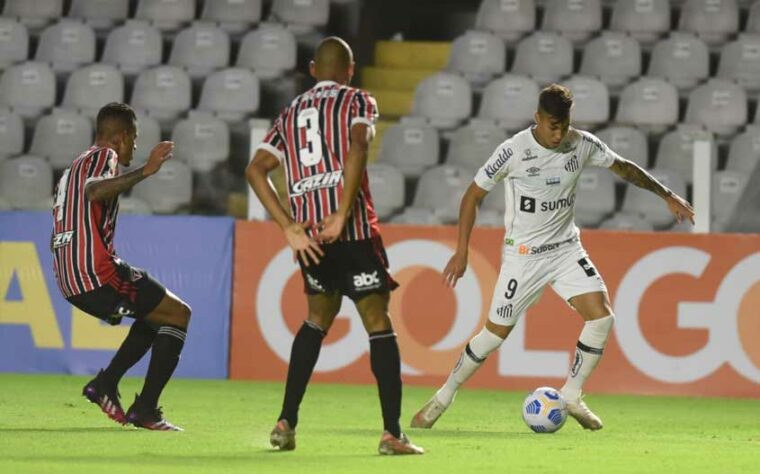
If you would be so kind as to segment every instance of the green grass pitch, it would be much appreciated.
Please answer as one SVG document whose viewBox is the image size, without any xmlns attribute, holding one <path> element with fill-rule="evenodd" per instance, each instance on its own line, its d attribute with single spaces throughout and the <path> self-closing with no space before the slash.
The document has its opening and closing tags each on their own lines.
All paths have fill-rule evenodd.
<svg viewBox="0 0 760 474">
<path fill-rule="evenodd" d="M 382 457 L 376 454 L 381 428 L 376 387 L 315 384 L 308 391 L 301 412 L 296 451 L 280 453 L 268 448 L 268 435 L 278 413 L 284 384 L 228 381 L 171 380 L 162 400 L 168 419 L 187 429 L 184 433 L 152 432 L 117 426 L 79 395 L 87 377 L 0 374 L 0 473 L 213 473 L 432 473 L 533 473 L 537 472 L 582 473 L 756 473 L 760 464 L 760 400 L 741 400 L 589 395 L 587 402 L 605 421 L 605 428 L 597 433 L 584 432 L 572 418 L 556 435 L 533 435 L 521 420 L 520 411 L 524 393 L 464 389 L 452 407 L 432 431 L 406 429 L 411 439 L 428 450 L 424 456 Z M 434 391 L 430 388 L 405 387 L 403 409 L 403 426 Z M 126 409 L 142 381 L 127 377 L 120 386 Z"/>
</svg>

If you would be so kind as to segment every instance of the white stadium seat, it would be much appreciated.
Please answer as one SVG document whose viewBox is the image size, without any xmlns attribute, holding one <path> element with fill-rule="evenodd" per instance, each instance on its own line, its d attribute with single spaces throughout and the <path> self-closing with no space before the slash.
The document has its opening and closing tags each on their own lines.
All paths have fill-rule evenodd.
<svg viewBox="0 0 760 474">
<path fill-rule="evenodd" d="M 220 118 L 228 122 L 239 122 L 252 115 L 258 110 L 260 98 L 260 88 L 259 79 L 249 70 L 241 68 L 229 68 L 218 71 L 207 77 L 203 85 L 198 106 L 198 110 L 213 112 Z"/>
<path fill-rule="evenodd" d="M 678 120 L 678 95 L 676 87 L 662 79 L 645 77 L 640 79 L 624 88 L 621 95 L 616 116 L 616 123 L 627 125 L 632 125 L 648 129 L 654 132 L 660 132 L 675 124 Z"/>
<path fill-rule="evenodd" d="M 19 115 L 12 112 L 6 108 L 0 108 L 0 159 L 21 154 L 24 149 L 24 141 L 25 137 L 24 130 L 24 124 L 22 119 Z"/>
<path fill-rule="evenodd" d="M 35 33 L 41 30 L 48 24 L 62 16 L 63 12 L 63 0 L 5 0 L 2 15 L 4 17 L 14 17 L 29 28 L 30 32 Z"/>
<path fill-rule="evenodd" d="M 418 182 L 413 204 L 413 207 L 431 210 L 445 223 L 455 223 L 458 217 L 461 198 L 472 181 L 473 175 L 468 171 L 458 167 L 443 165 L 425 171 Z"/>
<path fill-rule="evenodd" d="M 648 69 L 648 77 L 658 77 L 668 80 L 680 90 L 687 90 L 692 88 L 698 83 L 709 76 L 709 51 L 705 42 L 694 34 L 673 32 L 669 38 L 661 40 L 654 46 Z"/>
<path fill-rule="evenodd" d="M 168 160 L 162 167 L 151 179 L 144 180 L 136 185 L 133 189 L 131 195 L 146 202 L 154 213 L 161 214 L 168 214 L 175 213 L 186 208 L 190 204 L 192 197 L 192 171 L 187 165 L 177 160 Z"/>
<path fill-rule="evenodd" d="M 478 10 L 474 27 L 479 30 L 492 32 L 511 44 L 515 43 L 523 36 L 533 31 L 536 25 L 536 9 L 534 0 L 481 0 Z"/>
<path fill-rule="evenodd" d="M 288 24 L 291 29 L 298 34 L 312 29 L 326 26 L 329 18 L 330 0 L 273 0 L 271 14 L 277 21 Z"/>
<path fill-rule="evenodd" d="M 686 0 L 681 9 L 679 24 L 679 30 L 695 33 L 709 45 L 717 45 L 725 41 L 728 36 L 737 32 L 739 24 L 739 10 L 736 0 Z"/>
<path fill-rule="evenodd" d="M 231 34 L 239 34 L 249 29 L 261 20 L 262 8 L 262 0 L 205 0 L 201 15 L 201 19 L 207 21 L 213 21 L 217 23 L 219 27 Z"/>
<path fill-rule="evenodd" d="M 472 108 L 472 95 L 469 83 L 461 76 L 449 73 L 442 72 L 429 76 L 417 85 L 414 96 L 413 115 L 426 118 L 435 128 L 454 128 L 470 115 Z"/>
<path fill-rule="evenodd" d="M 648 45 L 653 43 L 670 29 L 671 13 L 669 0 L 616 0 L 612 14 L 610 30 L 628 33 L 643 44 Z"/>
<path fill-rule="evenodd" d="M 563 82 L 563 85 L 570 89 L 573 95 L 572 121 L 581 128 L 593 129 L 604 123 L 609 119 L 610 111 L 610 100 L 608 88 L 603 82 L 594 78 L 585 76 L 573 76 Z"/>
<path fill-rule="evenodd" d="M 728 226 L 731 221 L 739 201 L 748 183 L 749 179 L 748 175 L 739 172 L 726 170 L 713 174 L 711 193 L 711 231 L 716 232 L 721 232 L 726 231 Z"/>
<path fill-rule="evenodd" d="M 35 128 L 30 150 L 30 154 L 45 158 L 50 162 L 54 169 L 60 170 L 69 167 L 76 157 L 93 144 L 93 125 L 89 119 L 73 111 L 56 109 L 49 115 L 43 116 L 38 120 Z"/>
<path fill-rule="evenodd" d="M 8 18 L 0 18 L 0 70 L 5 68 L 13 64 L 26 61 L 28 57 L 29 49 L 29 35 L 26 26 L 14 19 Z"/>
<path fill-rule="evenodd" d="M 405 118 L 392 126 L 384 132 L 377 159 L 378 163 L 395 166 L 404 176 L 415 177 L 420 176 L 424 170 L 437 164 L 439 155 L 439 136 L 437 130 L 429 125 L 423 119 Z"/>
<path fill-rule="evenodd" d="M 51 210 L 49 202 L 52 194 L 53 178 L 53 171 L 49 163 L 40 157 L 26 155 L 0 162 L 0 193 L 10 204 L 13 208 L 22 209 Z"/>
<path fill-rule="evenodd" d="M 100 108 L 110 102 L 124 102 L 124 79 L 122 74 L 115 66 L 104 64 L 93 64 L 74 71 L 69 77 L 65 89 L 62 107 L 78 109 L 82 114 L 94 120 Z"/>
<path fill-rule="evenodd" d="M 712 140 L 712 171 L 717 170 L 717 146 L 712 135 L 697 125 L 680 124 L 676 129 L 666 134 L 660 139 L 655 162 L 655 168 L 667 169 L 675 172 L 687 183 L 691 183 L 693 178 L 693 153 L 695 140 Z"/>
<path fill-rule="evenodd" d="M 242 40 L 236 62 L 236 66 L 251 69 L 262 79 L 269 79 L 280 76 L 295 69 L 297 57 L 297 43 L 293 34 L 281 25 L 271 24 L 262 24 L 256 29 L 246 34 Z"/>
<path fill-rule="evenodd" d="M 734 138 L 731 143 L 726 164 L 726 170 L 736 171 L 750 176 L 760 161 L 760 127 L 754 125 L 746 127 L 745 131 Z"/>
<path fill-rule="evenodd" d="M 153 147 L 159 143 L 162 138 L 162 134 L 160 126 L 156 119 L 136 110 L 138 122 L 138 131 L 137 148 L 133 155 L 136 163 L 144 163 L 147 159 Z"/>
<path fill-rule="evenodd" d="M 372 194 L 374 206 L 379 218 L 383 221 L 387 220 L 393 214 L 403 208 L 405 196 L 405 187 L 404 176 L 395 166 L 379 163 L 374 163 L 367 166 L 370 187 Z"/>
<path fill-rule="evenodd" d="M 391 218 L 389 222 L 398 224 L 413 225 L 438 226 L 443 224 L 443 221 L 432 209 L 408 207 L 403 210 L 403 212 Z"/>
<path fill-rule="evenodd" d="M 52 70 L 46 63 L 34 62 L 26 62 L 7 68 L 0 79 L 0 105 L 10 106 L 13 110 L 25 119 L 36 118 L 54 105 L 56 97 L 56 88 L 55 77 Z"/>
<path fill-rule="evenodd" d="M 748 92 L 753 93 L 760 91 L 760 35 L 756 34 L 747 34 L 739 36 L 737 40 L 724 45 L 720 58 L 717 77 L 732 80 L 742 87 Z"/>
<path fill-rule="evenodd" d="M 557 82 L 562 78 L 573 73 L 573 47 L 571 41 L 555 33 L 538 31 L 521 40 L 517 46 L 514 62 L 511 73 L 529 75 L 541 85 L 546 85 L 553 82 Z"/>
<path fill-rule="evenodd" d="M 625 231 L 629 231 L 650 232 L 654 230 L 653 225 L 637 214 L 633 214 L 622 212 L 618 212 L 610 218 L 604 221 L 600 224 L 599 228 L 604 230 Z"/>
<path fill-rule="evenodd" d="M 225 31 L 211 23 L 196 23 L 178 32 L 174 39 L 169 61 L 170 65 L 182 67 L 186 70 L 191 78 L 195 79 L 205 77 L 215 70 L 226 67 L 230 60 L 230 37 Z"/>
<path fill-rule="evenodd" d="M 496 126 L 492 121 L 472 119 L 467 125 L 456 130 L 450 138 L 445 164 L 461 167 L 472 171 L 473 176 L 477 170 L 484 164 L 498 146 L 507 139 L 507 134 L 504 129 Z"/>
<path fill-rule="evenodd" d="M 196 4 L 195 0 L 138 0 L 137 7 L 135 14 L 135 19 L 149 21 L 158 29 L 164 31 L 175 31 L 181 28 L 185 24 L 191 22 L 195 17 L 195 8 Z"/>
<path fill-rule="evenodd" d="M 684 122 L 703 125 L 710 131 L 723 136 L 735 134 L 748 120 L 747 96 L 744 90 L 734 82 L 728 80 L 714 78 L 694 89 L 690 93 Z"/>
<path fill-rule="evenodd" d="M 131 196 L 121 196 L 119 200 L 119 214 L 146 215 L 153 214 L 150 207 L 144 200 Z"/>
<path fill-rule="evenodd" d="M 461 74 L 471 82 L 475 87 L 482 87 L 494 77 L 503 74 L 506 68 L 506 47 L 503 40 L 489 32 L 469 31 L 455 39 L 452 45 L 447 70 Z"/>
<path fill-rule="evenodd" d="M 578 181 L 575 212 L 576 223 L 582 227 L 597 227 L 603 219 L 613 213 L 615 209 L 615 180 L 612 173 L 606 169 L 594 167 L 584 169 Z"/>
<path fill-rule="evenodd" d="M 511 131 L 518 131 L 533 122 L 540 92 L 538 84 L 528 76 L 513 74 L 507 74 L 489 83 L 483 93 L 478 114 L 478 118 L 494 120 L 498 126 Z"/>
<path fill-rule="evenodd" d="M 632 127 L 614 126 L 599 130 L 595 133 L 597 138 L 609 146 L 614 151 L 624 158 L 633 162 L 645 169 L 648 167 L 648 159 L 649 155 L 647 137 L 641 130 Z"/>
<path fill-rule="evenodd" d="M 121 0 L 72 0 L 72 4 L 68 14 L 69 17 L 82 19 L 97 31 L 106 31 L 112 28 L 116 24 L 124 21 L 128 18 L 129 8 L 129 2 Z"/>
<path fill-rule="evenodd" d="M 749 10 L 745 31 L 751 34 L 756 34 L 760 33 L 760 1 L 756 0 L 752 4 Z"/>
<path fill-rule="evenodd" d="M 172 66 L 159 66 L 144 71 L 138 76 L 133 91 L 130 103 L 135 109 L 143 111 L 157 119 L 162 126 L 167 125 L 191 107 L 191 84 L 189 76 L 183 69 Z"/>
<path fill-rule="evenodd" d="M 639 43 L 633 38 L 623 33 L 606 31 L 596 38 L 585 44 L 580 70 L 580 74 L 599 78 L 603 82 L 612 90 L 616 92 L 632 79 L 640 75 L 642 70 L 641 49 Z"/>
<path fill-rule="evenodd" d="M 670 227 L 675 222 L 675 218 L 668 208 L 665 202 L 658 196 L 650 191 L 639 188 L 632 184 L 627 184 L 622 210 L 623 212 L 637 214 L 648 222 L 656 229 L 665 229 Z M 655 168 L 649 172 L 659 181 L 664 185 L 680 196 L 686 196 L 686 186 L 682 178 L 675 172 L 663 169 Z"/>
<path fill-rule="evenodd" d="M 175 143 L 174 156 L 189 165 L 193 171 L 208 172 L 214 169 L 218 164 L 226 161 L 229 155 L 230 143 L 230 133 L 227 123 L 209 113 L 191 111 L 187 119 L 180 120 L 175 124 L 172 134 L 172 139 Z"/>
<path fill-rule="evenodd" d="M 602 26 L 602 0 L 549 0 L 545 8 L 542 26 L 542 30 L 557 32 L 576 43 L 587 40 L 592 34 L 600 30 Z"/>
<path fill-rule="evenodd" d="M 126 74 L 131 76 L 136 75 L 146 69 L 160 64 L 162 57 L 162 40 L 161 33 L 147 22 L 131 20 L 111 31 L 107 38 L 101 62 L 117 66 Z"/>
<path fill-rule="evenodd" d="M 35 60 L 49 63 L 55 72 L 69 73 L 83 65 L 92 63 L 95 59 L 96 46 L 95 33 L 92 27 L 78 20 L 64 18 L 58 22 L 49 26 L 42 32 L 35 56 Z"/>
</svg>

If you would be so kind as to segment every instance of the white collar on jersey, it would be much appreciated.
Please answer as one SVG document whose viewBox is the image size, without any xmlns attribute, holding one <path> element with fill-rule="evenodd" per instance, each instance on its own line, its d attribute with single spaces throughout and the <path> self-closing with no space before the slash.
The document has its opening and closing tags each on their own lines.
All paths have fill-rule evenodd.
<svg viewBox="0 0 760 474">
<path fill-rule="evenodd" d="M 322 80 L 324 81 L 320 81 L 316 84 L 315 84 L 314 88 L 331 85 L 338 85 L 338 83 L 334 81 L 330 80 Z"/>
</svg>

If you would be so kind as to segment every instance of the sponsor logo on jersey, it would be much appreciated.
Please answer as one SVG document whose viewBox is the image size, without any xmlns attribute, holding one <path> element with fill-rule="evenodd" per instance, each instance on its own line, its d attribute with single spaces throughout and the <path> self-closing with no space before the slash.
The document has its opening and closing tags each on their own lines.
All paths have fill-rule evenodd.
<svg viewBox="0 0 760 474">
<path fill-rule="evenodd" d="M 525 196 L 520 196 L 520 210 L 524 212 L 535 213 L 536 207 L 536 200 L 533 198 Z"/>
<path fill-rule="evenodd" d="M 540 207 L 542 212 L 550 211 L 559 210 L 573 206 L 575 200 L 575 196 L 574 194 L 566 198 L 561 198 L 554 201 L 542 202 Z"/>
<path fill-rule="evenodd" d="M 290 195 L 293 196 L 299 196 L 304 194 L 304 193 L 326 188 L 331 188 L 336 186 L 340 183 L 342 176 L 342 170 L 331 171 L 333 172 L 322 173 L 307 177 L 298 181 L 292 185 Z"/>
<path fill-rule="evenodd" d="M 595 269 L 591 264 L 586 258 L 583 258 L 578 261 L 578 263 L 582 268 L 588 277 L 591 277 L 596 275 L 597 273 Z"/>
<path fill-rule="evenodd" d="M 144 273 L 143 272 L 130 267 L 130 280 L 131 282 L 135 282 L 143 278 Z"/>
<path fill-rule="evenodd" d="M 518 249 L 518 253 L 521 255 L 536 255 L 555 250 L 562 246 L 562 245 L 576 241 L 575 237 L 559 242 L 546 244 L 536 247 L 530 247 L 524 244 L 521 244 Z"/>
<path fill-rule="evenodd" d="M 378 270 L 371 273 L 367 273 L 363 272 L 353 277 L 353 285 L 356 290 L 367 290 L 377 288 L 381 286 L 381 282 L 378 276 Z"/>
<path fill-rule="evenodd" d="M 524 152 L 525 156 L 523 157 L 522 161 L 528 161 L 533 160 L 538 158 L 538 156 L 533 154 L 531 149 L 529 148 L 524 150 Z"/>
<path fill-rule="evenodd" d="M 52 246 L 54 249 L 66 246 L 70 244 L 72 240 L 74 231 L 67 231 L 60 233 L 54 235 L 52 241 Z"/>
<path fill-rule="evenodd" d="M 514 306 L 510 303 L 499 307 L 496 311 L 497 316 L 498 316 L 503 319 L 508 319 L 512 317 L 513 307 Z"/>
<path fill-rule="evenodd" d="M 310 288 L 316 291 L 322 292 L 326 292 L 324 288 L 316 278 L 311 275 L 307 273 L 306 274 L 307 284 L 308 284 Z"/>
<path fill-rule="evenodd" d="M 579 162 L 577 157 L 578 156 L 574 154 L 564 165 L 564 169 L 569 172 L 574 172 L 578 170 L 579 168 Z"/>
<path fill-rule="evenodd" d="M 497 160 L 493 163 L 485 167 L 485 172 L 488 178 L 491 180 L 508 161 L 513 154 L 512 148 L 506 148 L 499 152 Z"/>
<path fill-rule="evenodd" d="M 541 170 L 540 168 L 536 167 L 531 167 L 526 170 L 528 174 L 528 177 L 534 177 L 539 175 Z"/>
<path fill-rule="evenodd" d="M 546 178 L 546 185 L 550 186 L 552 185 L 556 185 L 560 184 L 560 177 L 548 177 L 550 178 Z"/>
<path fill-rule="evenodd" d="M 594 138 L 592 138 L 584 134 L 583 136 L 582 134 L 582 140 L 586 142 L 588 142 L 597 148 L 599 152 L 603 152 L 604 150 L 602 143 L 598 140 Z"/>
<path fill-rule="evenodd" d="M 505 244 L 509 246 L 514 246 L 514 240 L 510 238 L 506 238 L 505 240 Z"/>
</svg>

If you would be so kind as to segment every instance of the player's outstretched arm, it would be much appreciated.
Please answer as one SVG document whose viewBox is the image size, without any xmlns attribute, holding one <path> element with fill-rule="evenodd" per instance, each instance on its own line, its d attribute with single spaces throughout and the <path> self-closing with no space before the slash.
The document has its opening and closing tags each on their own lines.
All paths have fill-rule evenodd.
<svg viewBox="0 0 760 474">
<path fill-rule="evenodd" d="M 650 174 L 634 163 L 628 160 L 618 157 L 609 169 L 626 181 L 631 183 L 641 188 L 646 189 L 656 194 L 665 200 L 671 212 L 675 215 L 677 222 L 681 222 L 684 218 L 688 218 L 694 224 L 694 211 L 690 203 L 667 188 Z"/>
<path fill-rule="evenodd" d="M 457 249 L 455 253 L 450 259 L 443 272 L 443 279 L 446 284 L 451 287 L 455 287 L 458 279 L 462 277 L 467 267 L 468 257 L 468 249 L 471 232 L 474 225 L 477 214 L 477 210 L 481 202 L 488 192 L 474 182 L 470 184 L 461 201 L 460 206 L 458 229 L 458 240 Z"/>
<path fill-rule="evenodd" d="M 351 128 L 351 142 L 346 159 L 344 169 L 344 183 L 343 192 L 341 196 L 338 210 L 324 218 L 318 225 L 320 231 L 317 237 L 320 241 L 330 243 L 338 239 L 342 233 L 357 196 L 361 181 L 365 171 L 368 157 L 369 144 L 373 137 L 373 128 L 364 123 L 356 123 Z"/>
<path fill-rule="evenodd" d="M 163 164 L 172 157 L 174 143 L 170 141 L 165 141 L 159 143 L 153 148 L 145 165 L 134 170 L 112 178 L 105 178 L 96 180 L 91 182 L 86 185 L 85 190 L 86 197 L 91 201 L 109 200 L 130 189 L 135 185 L 144 179 L 158 172 Z"/>
<path fill-rule="evenodd" d="M 312 260 L 317 265 L 323 252 L 317 243 L 309 237 L 306 231 L 310 225 L 306 223 L 296 223 L 282 206 L 268 179 L 268 174 L 279 166 L 279 160 L 275 155 L 263 149 L 258 149 L 246 170 L 246 176 L 249 184 L 274 221 L 278 224 L 283 231 L 290 247 L 301 259 L 307 267 Z"/>
</svg>

